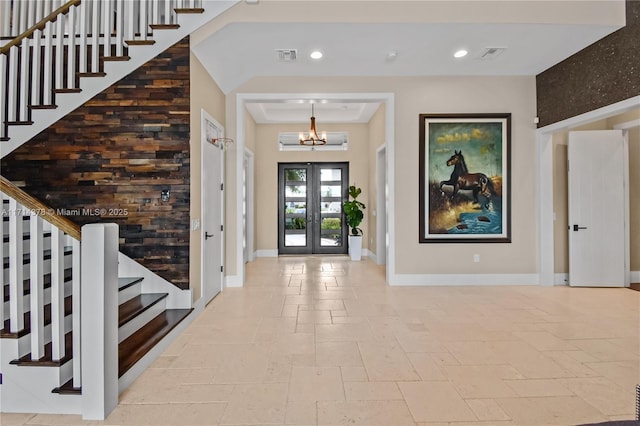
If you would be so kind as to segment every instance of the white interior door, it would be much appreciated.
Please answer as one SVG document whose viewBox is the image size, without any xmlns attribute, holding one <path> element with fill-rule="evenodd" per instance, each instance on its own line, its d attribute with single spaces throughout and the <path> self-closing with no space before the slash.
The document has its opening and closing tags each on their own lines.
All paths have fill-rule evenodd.
<svg viewBox="0 0 640 426">
<path fill-rule="evenodd" d="M 203 213 L 202 228 L 202 273 L 203 295 L 205 304 L 209 302 L 222 290 L 223 282 L 223 223 L 224 193 L 223 188 L 224 166 L 224 148 L 222 142 L 212 143 L 215 138 L 222 138 L 224 130 L 222 126 L 203 112 L 203 122 L 207 130 L 202 133 L 205 137 L 202 144 L 202 209 Z"/>
<path fill-rule="evenodd" d="M 590 131 L 570 132 L 568 146 L 569 170 L 569 276 L 570 286 L 622 287 L 625 285 L 625 247 L 624 146 L 622 130 L 607 130 L 605 131 Z"/>
</svg>

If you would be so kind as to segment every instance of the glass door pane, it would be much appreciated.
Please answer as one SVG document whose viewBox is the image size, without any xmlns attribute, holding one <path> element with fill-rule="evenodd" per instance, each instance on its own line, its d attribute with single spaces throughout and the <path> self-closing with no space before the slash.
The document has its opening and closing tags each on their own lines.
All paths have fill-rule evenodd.
<svg viewBox="0 0 640 426">
<path fill-rule="evenodd" d="M 279 254 L 328 254 L 332 253 L 339 254 L 348 252 L 346 241 L 348 230 L 343 220 L 342 205 L 348 194 L 348 163 L 278 163 L 279 178 L 278 245 Z"/>
<path fill-rule="evenodd" d="M 342 209 L 343 194 L 342 179 L 342 169 L 338 168 L 320 168 L 320 191 L 319 195 L 320 199 L 320 246 L 327 246 L 331 247 L 342 246 L 344 242 L 342 238 L 342 224 L 343 220 Z"/>
</svg>

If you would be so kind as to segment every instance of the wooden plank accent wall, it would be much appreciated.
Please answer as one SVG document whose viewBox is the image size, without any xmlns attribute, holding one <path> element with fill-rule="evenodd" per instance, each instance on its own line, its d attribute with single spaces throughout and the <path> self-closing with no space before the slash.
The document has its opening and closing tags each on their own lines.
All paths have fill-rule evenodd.
<svg viewBox="0 0 640 426">
<path fill-rule="evenodd" d="M 626 26 L 536 76 L 538 128 L 640 95 L 640 0 L 626 0 Z"/>
<path fill-rule="evenodd" d="M 116 84 L 107 89 L 2 160 L 1 174 L 12 181 L 24 181 L 24 190 L 79 224 L 102 222 L 116 222 L 120 227 L 120 250 L 180 288 L 189 288 L 190 128 L 190 90 L 189 41 L 187 37 Z M 170 201 L 163 202 L 160 195 L 163 190 L 170 190 Z"/>
</svg>

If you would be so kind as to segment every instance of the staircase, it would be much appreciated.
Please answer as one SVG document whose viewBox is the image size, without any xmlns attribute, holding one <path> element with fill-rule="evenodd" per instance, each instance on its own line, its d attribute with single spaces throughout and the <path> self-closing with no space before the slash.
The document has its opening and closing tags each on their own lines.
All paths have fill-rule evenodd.
<svg viewBox="0 0 640 426">
<path fill-rule="evenodd" d="M 191 291 L 177 288 L 118 251 L 118 230 L 114 224 L 85 225 L 82 229 L 1 177 L 2 217 L 0 255 L 2 262 L 2 299 L 0 306 L 0 412 L 80 414 L 86 419 L 104 419 L 117 404 L 117 397 L 159 354 L 186 325 L 192 305 Z M 238 1 L 197 0 L 4 0 L 0 2 L 0 158 L 5 156 L 63 117 L 232 6 Z"/>
<path fill-rule="evenodd" d="M 3 412 L 82 413 L 82 386 L 83 370 L 81 346 L 81 332 L 83 319 L 79 312 L 81 299 L 78 295 L 93 283 L 80 283 L 81 243 L 74 237 L 80 234 L 80 228 L 62 218 L 55 219 L 62 223 L 60 228 L 34 213 L 46 208 L 41 205 L 26 207 L 5 193 L 19 191 L 3 180 L 1 240 L 3 298 L 0 308 L 3 327 L 0 331 L 0 370 L 2 377 L 0 388 L 0 402 Z M 123 390 L 140 372 L 125 378 L 145 357 L 189 315 L 191 308 L 168 309 L 169 293 L 144 291 L 144 277 L 120 277 L 117 281 L 117 349 L 119 389 Z M 153 359 L 148 359 L 142 365 L 143 370 Z M 123 257 L 120 263 L 127 263 Z"/>
<path fill-rule="evenodd" d="M 237 1 L 195 0 L 4 0 L 0 2 L 0 112 L 0 159 L 85 102 L 237 3 Z"/>
</svg>

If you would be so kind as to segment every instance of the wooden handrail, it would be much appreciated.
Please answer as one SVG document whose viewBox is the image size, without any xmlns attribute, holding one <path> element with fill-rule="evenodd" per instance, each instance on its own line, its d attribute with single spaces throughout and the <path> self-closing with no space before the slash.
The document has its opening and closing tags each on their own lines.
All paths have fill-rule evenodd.
<svg viewBox="0 0 640 426">
<path fill-rule="evenodd" d="M 43 30 L 45 26 L 48 22 L 54 22 L 59 15 L 68 13 L 69 9 L 72 7 L 80 4 L 82 0 L 71 0 L 66 3 L 51 13 L 26 31 L 10 41 L 10 42 L 0 48 L 0 54 L 7 54 L 11 47 L 18 45 L 24 39 L 29 37 L 37 30 Z"/>
<path fill-rule="evenodd" d="M 29 209 L 69 235 L 74 238 L 81 240 L 81 229 L 79 225 L 71 221 L 67 218 L 56 214 L 54 210 L 47 206 L 37 199 L 31 196 L 2 176 L 0 176 L 0 190 L 16 200 L 25 207 Z"/>
</svg>

